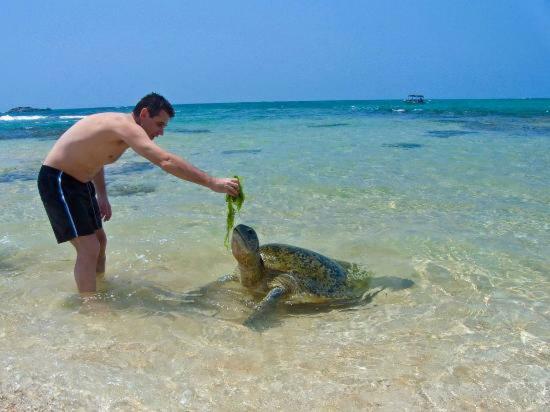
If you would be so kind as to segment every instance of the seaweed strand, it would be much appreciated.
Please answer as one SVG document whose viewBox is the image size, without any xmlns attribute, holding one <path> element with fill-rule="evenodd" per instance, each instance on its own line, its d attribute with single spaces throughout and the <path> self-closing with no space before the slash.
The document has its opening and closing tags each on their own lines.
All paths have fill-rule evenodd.
<svg viewBox="0 0 550 412">
<path fill-rule="evenodd" d="M 225 247 L 229 250 L 229 237 L 232 230 L 234 226 L 236 214 L 240 211 L 245 199 L 244 190 L 242 184 L 242 179 L 238 176 L 233 176 L 238 180 L 240 189 L 239 194 L 235 197 L 226 194 L 227 211 L 226 228 L 226 233 L 224 243 Z"/>
</svg>

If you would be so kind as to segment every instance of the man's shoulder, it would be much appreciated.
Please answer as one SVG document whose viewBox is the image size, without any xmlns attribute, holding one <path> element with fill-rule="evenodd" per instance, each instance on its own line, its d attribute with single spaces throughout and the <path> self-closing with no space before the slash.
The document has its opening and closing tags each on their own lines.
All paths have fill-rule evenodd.
<svg viewBox="0 0 550 412">
<path fill-rule="evenodd" d="M 118 123 L 131 123 L 130 118 L 127 113 L 113 112 L 101 112 L 103 113 L 98 113 L 88 116 L 90 119 L 94 119 L 100 121 L 110 121 Z"/>
<path fill-rule="evenodd" d="M 132 119 L 127 113 L 109 112 L 104 112 L 93 115 L 96 121 L 101 123 L 109 129 L 113 129 L 120 133 L 126 134 L 136 130 L 136 123 Z"/>
<path fill-rule="evenodd" d="M 102 113 L 104 123 L 107 124 L 107 129 L 115 133 L 118 138 L 130 144 L 130 141 L 136 141 L 146 136 L 143 130 L 134 120 L 131 114 L 121 113 Z"/>
</svg>

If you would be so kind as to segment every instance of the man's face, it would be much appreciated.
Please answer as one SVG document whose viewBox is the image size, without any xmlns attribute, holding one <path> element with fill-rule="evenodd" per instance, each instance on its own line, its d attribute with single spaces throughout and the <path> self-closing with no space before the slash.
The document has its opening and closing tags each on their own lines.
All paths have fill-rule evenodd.
<svg viewBox="0 0 550 412">
<path fill-rule="evenodd" d="M 145 131 L 151 140 L 160 135 L 162 136 L 164 132 L 164 129 L 167 125 L 170 119 L 169 115 L 162 109 L 156 116 L 151 117 L 147 108 L 143 108 L 140 113 L 139 119 L 140 121 L 140 125 Z"/>
</svg>

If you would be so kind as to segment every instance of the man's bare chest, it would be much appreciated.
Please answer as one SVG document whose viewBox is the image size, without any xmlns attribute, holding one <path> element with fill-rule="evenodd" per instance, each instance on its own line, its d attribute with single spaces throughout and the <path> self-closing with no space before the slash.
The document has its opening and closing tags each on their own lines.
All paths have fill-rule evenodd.
<svg viewBox="0 0 550 412">
<path fill-rule="evenodd" d="M 122 141 L 115 143 L 106 151 L 106 155 L 105 164 L 110 164 L 114 162 L 120 158 L 123 153 L 127 150 L 129 146 L 123 141 Z"/>
</svg>

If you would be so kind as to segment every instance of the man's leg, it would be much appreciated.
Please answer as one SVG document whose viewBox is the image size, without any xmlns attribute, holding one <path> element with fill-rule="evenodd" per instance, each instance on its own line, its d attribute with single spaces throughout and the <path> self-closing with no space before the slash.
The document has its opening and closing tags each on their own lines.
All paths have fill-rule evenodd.
<svg viewBox="0 0 550 412">
<path fill-rule="evenodd" d="M 74 275 L 79 292 L 82 293 L 96 292 L 96 270 L 100 249 L 100 243 L 95 233 L 91 235 L 81 236 L 71 240 L 71 241 L 77 252 L 76 263 L 74 269 Z"/>
<path fill-rule="evenodd" d="M 106 255 L 107 237 L 105 232 L 103 228 L 96 230 L 95 234 L 99 242 L 100 249 L 99 250 L 99 255 L 97 261 L 96 270 L 96 274 L 103 274 L 105 271 Z"/>
</svg>

